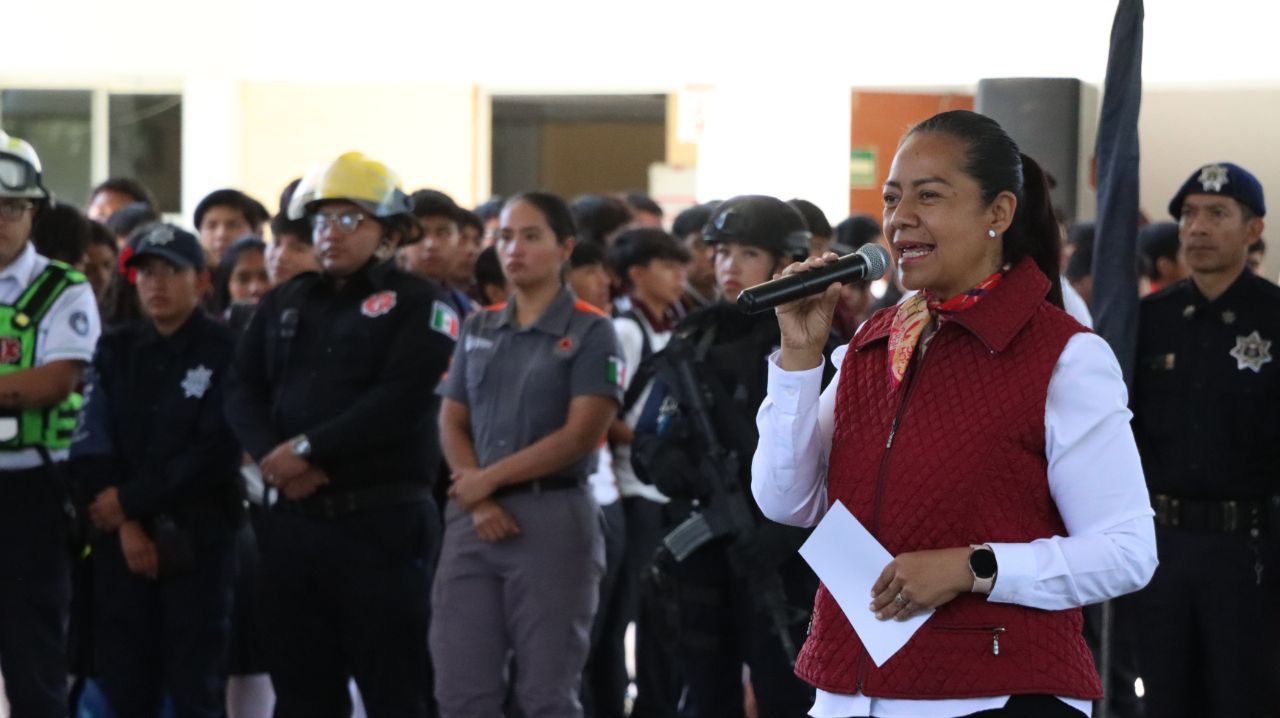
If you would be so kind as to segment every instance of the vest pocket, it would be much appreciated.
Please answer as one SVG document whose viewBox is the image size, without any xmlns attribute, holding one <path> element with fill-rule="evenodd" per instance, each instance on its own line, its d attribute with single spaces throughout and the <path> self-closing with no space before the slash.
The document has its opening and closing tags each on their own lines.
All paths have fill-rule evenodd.
<svg viewBox="0 0 1280 718">
<path fill-rule="evenodd" d="M 1001 636 L 1006 632 L 1006 627 L 1002 626 L 935 626 L 934 631 L 953 634 L 967 634 L 977 637 L 989 638 L 990 642 L 990 649 L 993 656 L 999 656 L 1001 648 L 1000 643 Z"/>
</svg>

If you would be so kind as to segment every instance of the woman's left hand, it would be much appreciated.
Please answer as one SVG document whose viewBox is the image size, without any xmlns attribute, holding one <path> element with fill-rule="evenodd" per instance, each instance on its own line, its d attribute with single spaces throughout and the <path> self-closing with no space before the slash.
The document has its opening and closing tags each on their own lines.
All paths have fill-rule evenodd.
<svg viewBox="0 0 1280 718">
<path fill-rule="evenodd" d="M 462 509 L 469 512 L 477 504 L 490 496 L 497 487 L 484 470 L 477 468 L 470 468 L 456 470 L 452 476 L 452 484 L 447 495 L 456 500 Z"/>
<path fill-rule="evenodd" d="M 919 612 L 944 605 L 961 593 L 970 591 L 973 584 L 973 575 L 969 567 L 969 547 L 954 548 L 905 553 L 894 558 L 885 568 L 871 590 L 873 598 L 870 609 L 881 620 L 895 619 L 904 620 Z"/>
</svg>

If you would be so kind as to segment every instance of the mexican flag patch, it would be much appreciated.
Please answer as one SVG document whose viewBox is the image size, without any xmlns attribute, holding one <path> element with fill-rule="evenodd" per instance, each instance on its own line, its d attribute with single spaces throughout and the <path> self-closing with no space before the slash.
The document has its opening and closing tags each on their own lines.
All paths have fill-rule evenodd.
<svg viewBox="0 0 1280 718">
<path fill-rule="evenodd" d="M 436 331 L 456 341 L 460 333 L 460 325 L 457 312 L 445 302 L 437 300 L 433 304 L 431 315 L 431 328 Z"/>
<path fill-rule="evenodd" d="M 626 375 L 626 371 L 625 362 L 619 357 L 610 355 L 607 370 L 607 380 L 619 387 L 625 387 Z"/>
</svg>

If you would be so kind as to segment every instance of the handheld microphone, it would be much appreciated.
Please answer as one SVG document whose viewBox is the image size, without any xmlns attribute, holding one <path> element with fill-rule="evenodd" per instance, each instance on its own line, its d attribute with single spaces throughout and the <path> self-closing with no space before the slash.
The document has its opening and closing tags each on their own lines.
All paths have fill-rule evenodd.
<svg viewBox="0 0 1280 718">
<path fill-rule="evenodd" d="M 859 279 L 872 280 L 881 278 L 886 272 L 889 262 L 888 252 L 878 244 L 866 244 L 855 253 L 847 255 L 821 268 L 781 277 L 743 290 L 736 301 L 739 310 L 751 315 L 769 310 L 798 299 L 821 293 L 834 283 Z"/>
</svg>

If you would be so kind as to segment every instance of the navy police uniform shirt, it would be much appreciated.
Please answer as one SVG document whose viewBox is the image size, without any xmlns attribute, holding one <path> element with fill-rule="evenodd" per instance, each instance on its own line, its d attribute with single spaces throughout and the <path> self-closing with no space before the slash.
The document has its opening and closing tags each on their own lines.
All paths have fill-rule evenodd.
<svg viewBox="0 0 1280 718">
<path fill-rule="evenodd" d="M 1280 360 L 1280 288 L 1246 271 L 1214 302 L 1205 298 L 1188 278 L 1142 300 L 1132 403 L 1135 416 L 1133 426 L 1148 484 L 1153 493 L 1203 500 L 1235 500 L 1260 498 L 1280 491 Z"/>
<path fill-rule="evenodd" d="M 528 327 L 516 326 L 516 300 L 483 310 L 466 321 L 447 379 L 441 386 L 440 394 L 469 407 L 472 436 L 479 466 L 486 467 L 530 445 L 566 425 L 570 401 L 577 396 L 602 395 L 621 402 L 626 369 L 611 320 L 599 310 L 576 299 L 569 289 L 563 288 L 541 316 Z M 594 450 L 559 473 L 585 478 L 598 458 Z"/>
<path fill-rule="evenodd" d="M 223 414 L 223 385 L 235 346 L 230 331 L 198 310 L 168 338 L 159 334 L 149 321 L 138 321 L 107 331 L 99 342 L 88 387 L 86 408 L 72 451 L 72 471 L 80 491 L 89 499 L 108 486 L 118 486 L 120 504 L 130 519 L 145 520 L 164 513 L 193 528 L 230 526 L 241 514 L 239 483 L 240 450 Z"/>
<path fill-rule="evenodd" d="M 438 400 L 433 393 L 447 366 L 459 325 L 458 315 L 435 284 L 398 270 L 393 263 L 373 261 L 341 282 L 326 274 L 303 274 L 269 292 L 262 300 L 241 341 L 228 388 L 227 413 L 245 449 L 258 461 L 281 443 L 303 434 L 311 443 L 310 461 L 326 471 L 332 483 L 319 491 L 332 492 L 405 481 L 429 483 L 441 459 L 437 426 Z"/>
</svg>

